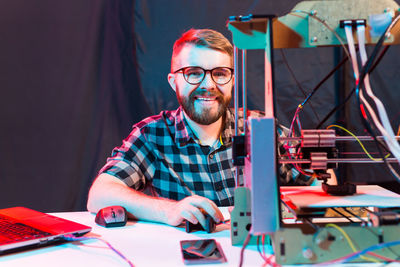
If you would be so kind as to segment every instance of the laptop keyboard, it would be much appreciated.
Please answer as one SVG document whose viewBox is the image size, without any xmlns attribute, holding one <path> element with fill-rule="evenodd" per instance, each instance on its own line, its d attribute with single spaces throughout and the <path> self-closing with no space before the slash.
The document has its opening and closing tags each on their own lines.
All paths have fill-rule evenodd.
<svg viewBox="0 0 400 267">
<path fill-rule="evenodd" d="M 0 244 L 4 244 L 11 243 L 17 241 L 21 241 L 39 238 L 44 237 L 51 235 L 51 234 L 34 228 L 30 226 L 20 223 L 8 217 L 0 215 Z"/>
</svg>

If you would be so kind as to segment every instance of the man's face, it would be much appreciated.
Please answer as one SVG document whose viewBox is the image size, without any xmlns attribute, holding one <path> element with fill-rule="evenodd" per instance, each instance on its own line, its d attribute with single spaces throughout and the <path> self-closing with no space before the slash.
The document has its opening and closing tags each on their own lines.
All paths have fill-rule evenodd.
<svg viewBox="0 0 400 267">
<path fill-rule="evenodd" d="M 214 123 L 224 114 L 230 103 L 233 79 L 224 85 L 220 85 L 214 82 L 210 72 L 206 72 L 205 76 L 202 82 L 194 85 L 187 82 L 181 72 L 169 74 L 168 79 L 172 87 L 176 92 L 178 101 L 189 118 L 198 124 L 207 125 Z M 220 51 L 193 45 L 185 45 L 180 52 L 174 59 L 173 72 L 185 67 L 194 66 L 200 67 L 206 70 L 210 70 L 219 67 L 233 68 L 230 56 L 226 53 Z"/>
</svg>

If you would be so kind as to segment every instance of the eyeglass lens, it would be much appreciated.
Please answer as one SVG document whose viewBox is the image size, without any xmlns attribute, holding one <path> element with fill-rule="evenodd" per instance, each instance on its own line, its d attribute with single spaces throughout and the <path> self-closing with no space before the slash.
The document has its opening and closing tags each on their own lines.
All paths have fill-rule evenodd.
<svg viewBox="0 0 400 267">
<path fill-rule="evenodd" d="M 232 77 L 232 73 L 231 69 L 223 67 L 216 68 L 211 70 L 205 70 L 199 67 L 191 67 L 184 69 L 183 72 L 185 78 L 188 83 L 195 84 L 201 83 L 204 78 L 207 71 L 211 71 L 211 76 L 214 82 L 218 84 L 224 84 L 228 83 L 231 79 Z"/>
</svg>

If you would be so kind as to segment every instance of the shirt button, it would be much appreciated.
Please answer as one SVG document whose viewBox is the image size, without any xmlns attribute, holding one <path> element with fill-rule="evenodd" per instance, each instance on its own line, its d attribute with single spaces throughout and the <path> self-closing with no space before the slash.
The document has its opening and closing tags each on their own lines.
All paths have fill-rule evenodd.
<svg viewBox="0 0 400 267">
<path fill-rule="evenodd" d="M 214 154 L 210 154 L 209 157 L 211 159 L 215 158 L 214 157 Z"/>
</svg>

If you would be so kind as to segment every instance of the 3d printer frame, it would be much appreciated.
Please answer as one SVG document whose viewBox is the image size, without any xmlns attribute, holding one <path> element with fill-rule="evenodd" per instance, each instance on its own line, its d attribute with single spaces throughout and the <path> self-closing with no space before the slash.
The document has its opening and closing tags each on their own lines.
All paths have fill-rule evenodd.
<svg viewBox="0 0 400 267">
<path fill-rule="evenodd" d="M 342 215 L 342 219 L 326 217 L 327 208 L 318 206 L 300 206 L 292 203 L 286 192 L 297 188 L 280 188 L 278 177 L 278 164 L 303 164 L 304 168 L 312 169 L 316 172 L 325 172 L 339 163 L 370 163 L 371 161 L 363 158 L 347 159 L 340 159 L 335 152 L 336 141 L 350 141 L 349 137 L 336 136 L 334 130 L 306 130 L 301 137 L 278 137 L 276 129 L 275 107 L 273 79 L 273 48 L 312 47 L 340 44 L 335 35 L 344 35 L 344 31 L 326 31 L 327 26 L 337 24 L 338 29 L 341 21 L 353 18 L 357 21 L 363 20 L 368 29 L 368 15 L 373 11 L 399 10 L 398 4 L 390 0 L 377 1 L 361 10 L 356 8 L 365 0 L 331 0 L 329 1 L 305 1 L 298 4 L 289 15 L 277 18 L 271 15 L 255 15 L 231 17 L 227 28 L 232 32 L 234 47 L 235 79 L 234 99 L 236 120 L 238 126 L 239 92 L 238 76 L 242 74 L 242 94 L 245 125 L 244 136 L 239 136 L 237 128 L 233 146 L 234 160 L 235 165 L 244 164 L 244 186 L 237 186 L 235 193 L 235 206 L 231 214 L 231 237 L 233 245 L 243 244 L 250 233 L 254 236 L 267 235 L 271 238 L 274 248 L 276 262 L 280 264 L 301 264 L 327 262 L 354 252 L 346 243 L 345 237 L 350 235 L 359 250 L 383 243 L 400 241 L 399 223 L 400 219 L 399 212 L 400 203 L 398 194 L 391 195 L 393 201 L 387 205 L 378 205 L 371 210 L 370 203 L 351 206 L 332 204 L 331 208 Z M 246 52 L 250 49 L 263 49 L 265 53 L 265 118 L 246 118 Z M 302 158 L 284 159 L 277 154 L 277 145 L 278 141 L 299 141 L 304 152 Z M 382 257 L 396 259 L 400 257 L 400 246 L 382 247 L 376 252 Z M 384 42 L 389 45 L 400 43 L 400 32 L 398 27 L 392 30 L 391 34 Z M 291 222 L 283 219 L 282 205 L 295 217 Z M 356 194 L 355 187 L 341 191 L 333 191 L 336 195 Z M 367 30 L 366 39 L 368 44 L 375 44 L 379 38 L 372 35 Z M 351 260 L 361 262 L 374 261 L 370 258 L 361 256 Z M 329 190 L 326 181 L 329 176 L 322 176 L 325 191 Z M 323 21 L 316 14 L 330 13 Z M 240 184 L 237 170 L 236 185 Z M 362 214 L 352 211 L 355 206 Z M 240 49 L 242 58 L 240 68 L 239 63 Z M 359 138 L 367 140 L 372 137 L 364 136 Z M 387 160 L 394 163 L 395 159 L 391 158 Z M 382 192 L 384 196 L 392 193 Z"/>
</svg>

